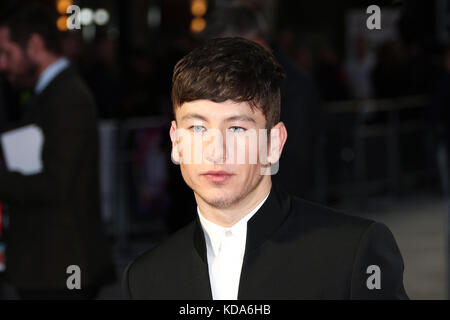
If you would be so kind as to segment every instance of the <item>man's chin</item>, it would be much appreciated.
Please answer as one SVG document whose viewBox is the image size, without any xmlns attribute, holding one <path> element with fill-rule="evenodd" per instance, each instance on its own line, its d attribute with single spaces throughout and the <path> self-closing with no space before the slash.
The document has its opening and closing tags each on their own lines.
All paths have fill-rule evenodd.
<svg viewBox="0 0 450 320">
<path fill-rule="evenodd" d="M 209 190 L 205 192 L 197 192 L 198 195 L 207 203 L 211 206 L 217 208 L 221 209 L 229 207 L 235 203 L 238 197 L 236 196 L 230 195 L 223 192 L 211 192 L 211 190 Z"/>
<path fill-rule="evenodd" d="M 216 198 L 214 199 L 206 200 L 207 203 L 212 207 L 219 209 L 225 209 L 231 207 L 235 202 L 235 200 L 233 199 L 220 198 Z"/>
</svg>

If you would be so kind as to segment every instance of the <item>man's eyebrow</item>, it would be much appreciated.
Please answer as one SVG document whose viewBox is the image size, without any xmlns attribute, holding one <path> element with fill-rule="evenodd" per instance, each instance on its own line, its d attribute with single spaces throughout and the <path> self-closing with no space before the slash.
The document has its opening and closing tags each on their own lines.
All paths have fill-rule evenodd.
<svg viewBox="0 0 450 320">
<path fill-rule="evenodd" d="M 256 123 L 255 119 L 247 115 L 234 115 L 236 116 L 231 116 L 225 119 L 226 122 L 239 121 L 245 121 L 249 122 Z M 199 119 L 203 121 L 208 122 L 207 118 L 197 113 L 189 113 L 181 117 L 181 121 L 195 119 Z"/>
<path fill-rule="evenodd" d="M 252 118 L 252 117 L 245 115 L 238 115 L 234 116 L 231 116 L 224 120 L 228 122 L 235 121 L 244 121 L 256 123 L 255 119 Z"/>
<path fill-rule="evenodd" d="M 193 119 L 198 119 L 202 120 L 206 122 L 208 122 L 208 120 L 203 116 L 199 114 L 195 113 L 189 113 L 183 116 L 182 115 L 181 121 Z"/>
</svg>

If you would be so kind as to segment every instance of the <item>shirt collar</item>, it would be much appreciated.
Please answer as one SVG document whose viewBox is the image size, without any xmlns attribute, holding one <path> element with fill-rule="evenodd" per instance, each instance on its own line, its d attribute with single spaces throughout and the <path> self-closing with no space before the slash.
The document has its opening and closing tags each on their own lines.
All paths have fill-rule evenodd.
<svg viewBox="0 0 450 320">
<path fill-rule="evenodd" d="M 35 94 L 40 94 L 53 79 L 61 72 L 66 68 L 68 67 L 70 63 L 68 59 L 63 57 L 59 59 L 47 67 L 40 75 L 37 83 L 34 90 Z"/>
<path fill-rule="evenodd" d="M 197 211 L 203 231 L 204 231 L 206 240 L 212 248 L 215 256 L 217 256 L 219 252 L 223 237 L 230 231 L 234 234 L 240 236 L 245 240 L 246 233 L 247 227 L 247 223 L 256 213 L 259 209 L 264 203 L 270 194 L 270 190 L 267 195 L 253 210 L 246 215 L 234 225 L 228 228 L 216 224 L 206 219 L 201 213 L 197 205 Z"/>
</svg>

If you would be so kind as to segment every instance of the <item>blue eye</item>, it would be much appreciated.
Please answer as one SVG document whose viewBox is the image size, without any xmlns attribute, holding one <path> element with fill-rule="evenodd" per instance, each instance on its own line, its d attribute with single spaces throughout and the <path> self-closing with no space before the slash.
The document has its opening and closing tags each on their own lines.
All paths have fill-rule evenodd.
<svg viewBox="0 0 450 320">
<path fill-rule="evenodd" d="M 198 125 L 193 125 L 195 126 L 191 126 L 190 129 L 191 129 L 195 132 L 193 133 L 201 133 L 207 130 L 206 129 L 204 126 Z"/>
<path fill-rule="evenodd" d="M 235 126 L 232 127 L 231 127 L 228 129 L 232 132 L 237 133 L 241 133 L 246 131 L 247 130 L 241 127 Z"/>
</svg>

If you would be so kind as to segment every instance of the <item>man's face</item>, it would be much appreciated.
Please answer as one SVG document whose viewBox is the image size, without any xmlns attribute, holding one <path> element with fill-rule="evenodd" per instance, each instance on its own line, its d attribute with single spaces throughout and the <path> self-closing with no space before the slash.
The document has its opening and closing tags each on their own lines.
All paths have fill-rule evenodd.
<svg viewBox="0 0 450 320">
<path fill-rule="evenodd" d="M 37 66 L 28 55 L 25 49 L 22 48 L 18 43 L 11 41 L 8 27 L 0 27 L 0 72 L 5 74 L 9 82 L 16 88 L 29 88 L 33 86 L 37 71 Z"/>
<path fill-rule="evenodd" d="M 270 177 L 261 174 L 263 167 L 270 167 L 265 158 L 268 148 L 265 116 L 260 109 L 251 109 L 247 102 L 237 103 L 230 101 L 219 103 L 208 100 L 198 100 L 185 103 L 175 111 L 176 121 L 172 121 L 171 131 L 170 131 L 173 149 L 172 156 L 180 164 L 182 176 L 197 197 L 201 197 L 205 202 L 216 208 L 228 208 L 236 204 L 244 198 L 260 184 L 263 179 L 270 179 Z"/>
</svg>

